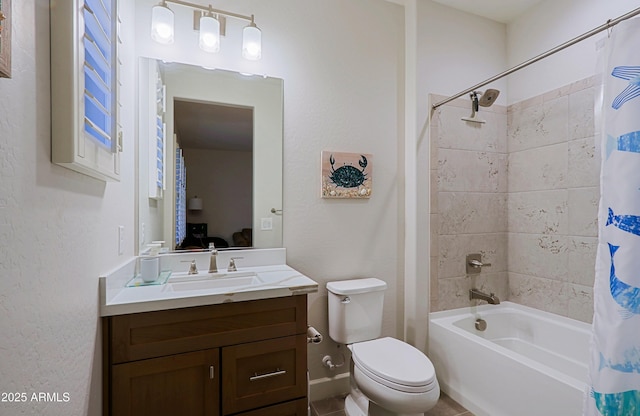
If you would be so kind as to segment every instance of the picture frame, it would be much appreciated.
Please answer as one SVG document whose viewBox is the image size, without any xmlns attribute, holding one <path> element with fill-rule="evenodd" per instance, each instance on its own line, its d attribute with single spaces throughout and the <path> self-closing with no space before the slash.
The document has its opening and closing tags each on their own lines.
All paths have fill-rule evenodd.
<svg viewBox="0 0 640 416">
<path fill-rule="evenodd" d="M 11 78 L 11 0 L 0 0 L 0 77 L 5 78 Z"/>
<path fill-rule="evenodd" d="M 373 158 L 371 154 L 322 151 L 321 164 L 321 198 L 330 198 L 366 199 L 371 197 L 372 192 L 373 172 Z"/>
</svg>

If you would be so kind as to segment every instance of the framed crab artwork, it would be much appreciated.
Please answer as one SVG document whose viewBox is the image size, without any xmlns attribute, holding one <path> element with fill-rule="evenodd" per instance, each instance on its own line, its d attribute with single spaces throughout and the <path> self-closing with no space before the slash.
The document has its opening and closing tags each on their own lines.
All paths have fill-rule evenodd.
<svg viewBox="0 0 640 416">
<path fill-rule="evenodd" d="M 370 198 L 372 191 L 372 154 L 370 154 L 323 151 L 321 161 L 321 198 Z"/>
</svg>

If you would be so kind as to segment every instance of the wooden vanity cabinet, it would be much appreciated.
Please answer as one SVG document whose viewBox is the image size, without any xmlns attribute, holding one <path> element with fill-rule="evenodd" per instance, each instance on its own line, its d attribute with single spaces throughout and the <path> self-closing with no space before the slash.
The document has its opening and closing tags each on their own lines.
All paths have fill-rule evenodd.
<svg viewBox="0 0 640 416">
<path fill-rule="evenodd" d="M 307 416 L 306 336 L 307 308 L 306 294 L 290 297 L 231 303 L 113 316 L 103 318 L 104 370 L 104 415 L 121 416 L 171 415 L 192 416 L 228 416 Z"/>
</svg>

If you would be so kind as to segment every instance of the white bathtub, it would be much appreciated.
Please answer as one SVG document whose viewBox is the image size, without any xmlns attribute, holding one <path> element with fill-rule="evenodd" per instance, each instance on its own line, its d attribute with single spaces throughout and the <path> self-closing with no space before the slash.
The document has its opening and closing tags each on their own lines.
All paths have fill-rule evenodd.
<svg viewBox="0 0 640 416">
<path fill-rule="evenodd" d="M 582 322 L 509 302 L 503 302 L 499 305 L 489 305 L 430 313 L 429 357 L 433 363 L 442 390 L 477 416 L 580 416 L 587 379 L 591 325 Z M 475 329 L 476 318 L 483 318 L 487 324 L 485 332 Z"/>
</svg>

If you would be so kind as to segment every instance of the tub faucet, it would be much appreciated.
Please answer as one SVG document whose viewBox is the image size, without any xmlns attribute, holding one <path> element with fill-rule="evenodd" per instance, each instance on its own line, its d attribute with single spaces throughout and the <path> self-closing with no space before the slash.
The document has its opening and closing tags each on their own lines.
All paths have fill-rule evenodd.
<svg viewBox="0 0 640 416">
<path fill-rule="evenodd" d="M 469 298 L 470 300 L 477 299 L 486 301 L 490 304 L 494 304 L 495 305 L 500 304 L 500 300 L 499 299 L 493 292 L 488 295 L 474 288 L 469 291 Z"/>
</svg>

